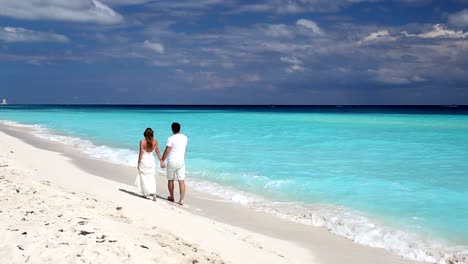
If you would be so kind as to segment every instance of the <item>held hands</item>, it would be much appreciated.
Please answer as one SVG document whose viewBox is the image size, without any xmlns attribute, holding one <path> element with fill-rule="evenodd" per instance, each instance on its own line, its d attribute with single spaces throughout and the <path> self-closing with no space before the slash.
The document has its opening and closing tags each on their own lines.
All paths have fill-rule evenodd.
<svg viewBox="0 0 468 264">
<path fill-rule="evenodd" d="M 166 166 L 163 160 L 161 158 L 160 162 L 160 166 L 161 168 L 165 168 Z"/>
</svg>

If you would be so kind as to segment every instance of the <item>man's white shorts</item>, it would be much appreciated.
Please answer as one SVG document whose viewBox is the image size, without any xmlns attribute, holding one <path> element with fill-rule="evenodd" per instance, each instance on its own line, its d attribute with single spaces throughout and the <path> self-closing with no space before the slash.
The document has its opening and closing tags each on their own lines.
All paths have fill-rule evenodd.
<svg viewBox="0 0 468 264">
<path fill-rule="evenodd" d="M 167 180 L 185 180 L 185 163 L 171 162 L 167 164 Z"/>
</svg>

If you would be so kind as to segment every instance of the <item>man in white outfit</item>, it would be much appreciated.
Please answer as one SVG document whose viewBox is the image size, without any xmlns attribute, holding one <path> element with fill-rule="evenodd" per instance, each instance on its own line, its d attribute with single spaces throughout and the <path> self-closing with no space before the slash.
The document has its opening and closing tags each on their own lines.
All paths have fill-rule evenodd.
<svg viewBox="0 0 468 264">
<path fill-rule="evenodd" d="M 185 153 L 187 145 L 188 140 L 187 136 L 180 133 L 181 126 L 179 123 L 173 122 L 171 127 L 173 134 L 167 141 L 166 148 L 163 155 L 161 167 L 164 167 L 164 162 L 168 157 L 167 168 L 167 173 L 168 187 L 170 195 L 168 198 L 169 201 L 174 201 L 174 180 L 177 179 L 179 184 L 180 198 L 178 203 L 182 205 L 184 204 L 185 190 Z"/>
</svg>

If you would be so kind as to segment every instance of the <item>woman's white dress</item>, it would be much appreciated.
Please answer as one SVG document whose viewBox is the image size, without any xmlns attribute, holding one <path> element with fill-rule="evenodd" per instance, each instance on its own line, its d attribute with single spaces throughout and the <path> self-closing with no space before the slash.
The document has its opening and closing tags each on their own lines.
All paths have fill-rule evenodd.
<svg viewBox="0 0 468 264">
<path fill-rule="evenodd" d="M 136 186 L 141 192 L 144 196 L 147 196 L 156 194 L 156 184 L 155 173 L 156 169 L 155 160 L 153 153 L 155 151 L 148 152 L 145 150 L 143 150 L 143 155 L 140 164 L 139 168 L 139 172 L 136 178 L 135 183 Z"/>
</svg>

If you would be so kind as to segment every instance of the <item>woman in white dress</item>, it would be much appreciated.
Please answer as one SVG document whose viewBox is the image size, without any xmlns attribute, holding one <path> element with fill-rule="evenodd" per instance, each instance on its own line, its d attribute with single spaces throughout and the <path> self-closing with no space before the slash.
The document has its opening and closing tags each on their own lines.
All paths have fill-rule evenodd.
<svg viewBox="0 0 468 264">
<path fill-rule="evenodd" d="M 150 199 L 153 198 L 153 201 L 156 201 L 156 181 L 155 177 L 156 169 L 155 160 L 153 152 L 155 152 L 160 162 L 162 167 L 164 166 L 158 146 L 158 142 L 154 138 L 154 133 L 151 128 L 147 128 L 144 133 L 144 139 L 141 140 L 139 146 L 138 171 L 139 172 L 135 181 L 135 184 L 145 197 Z"/>
</svg>

